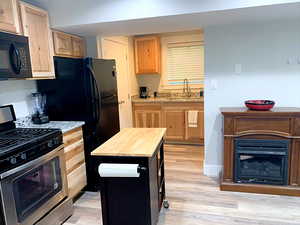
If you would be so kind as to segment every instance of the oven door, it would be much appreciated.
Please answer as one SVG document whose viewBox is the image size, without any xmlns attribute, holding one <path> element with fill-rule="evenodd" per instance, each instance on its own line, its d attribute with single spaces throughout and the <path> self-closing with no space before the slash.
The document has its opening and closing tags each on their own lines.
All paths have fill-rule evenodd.
<svg viewBox="0 0 300 225">
<path fill-rule="evenodd" d="M 7 79 L 17 79 L 32 78 L 31 64 L 30 57 L 28 41 L 27 37 L 1 33 L 0 31 L 0 80 Z"/>
<path fill-rule="evenodd" d="M 67 190 L 65 169 L 64 152 L 63 147 L 59 147 L 46 155 L 5 173 L 1 175 L 1 195 L 3 208 L 6 224 L 11 225 L 11 224 L 18 225 L 32 225 L 40 219 L 54 207 L 67 197 Z"/>
</svg>

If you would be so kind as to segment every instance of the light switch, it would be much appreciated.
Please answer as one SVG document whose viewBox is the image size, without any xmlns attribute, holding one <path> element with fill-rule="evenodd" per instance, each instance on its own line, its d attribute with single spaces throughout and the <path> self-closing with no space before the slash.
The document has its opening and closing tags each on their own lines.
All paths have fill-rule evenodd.
<svg viewBox="0 0 300 225">
<path fill-rule="evenodd" d="M 217 80 L 213 79 L 210 81 L 210 84 L 211 90 L 216 90 L 218 86 L 218 84 Z"/>
<path fill-rule="evenodd" d="M 235 73 L 237 74 L 241 74 L 242 72 L 242 64 L 235 64 Z"/>
<path fill-rule="evenodd" d="M 294 62 L 293 58 L 291 57 L 290 56 L 287 60 L 287 64 L 292 65 Z"/>
</svg>

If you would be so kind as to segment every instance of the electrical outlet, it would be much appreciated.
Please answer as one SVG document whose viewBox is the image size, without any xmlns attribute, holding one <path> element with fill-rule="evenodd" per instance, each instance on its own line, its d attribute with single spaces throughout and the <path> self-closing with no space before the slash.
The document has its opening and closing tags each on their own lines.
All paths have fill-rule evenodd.
<svg viewBox="0 0 300 225">
<path fill-rule="evenodd" d="M 218 88 L 218 84 L 217 80 L 214 79 L 210 81 L 210 84 L 211 90 L 216 90 Z"/>
<path fill-rule="evenodd" d="M 241 74 L 242 72 L 242 64 L 235 64 L 235 73 L 237 74 Z"/>
</svg>

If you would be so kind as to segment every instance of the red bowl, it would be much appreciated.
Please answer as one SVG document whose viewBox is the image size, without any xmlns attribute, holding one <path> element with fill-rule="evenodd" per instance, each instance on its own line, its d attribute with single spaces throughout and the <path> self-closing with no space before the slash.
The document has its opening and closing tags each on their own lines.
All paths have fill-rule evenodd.
<svg viewBox="0 0 300 225">
<path fill-rule="evenodd" d="M 275 102 L 271 100 L 247 100 L 249 101 L 245 101 L 245 104 L 248 109 L 253 110 L 261 111 L 265 111 L 269 110 L 273 108 L 275 104 Z"/>
</svg>

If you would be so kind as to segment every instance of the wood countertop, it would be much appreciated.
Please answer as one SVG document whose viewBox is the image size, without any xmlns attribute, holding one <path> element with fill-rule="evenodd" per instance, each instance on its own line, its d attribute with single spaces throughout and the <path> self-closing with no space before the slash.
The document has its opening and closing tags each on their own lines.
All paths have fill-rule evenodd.
<svg viewBox="0 0 300 225">
<path fill-rule="evenodd" d="M 118 133 L 110 139 L 100 146 L 94 150 L 91 154 L 93 156 L 117 156 L 138 157 L 152 157 L 155 151 L 161 140 L 164 136 L 166 132 L 166 128 L 124 128 Z"/>
<path fill-rule="evenodd" d="M 219 109 L 223 115 L 231 115 L 238 116 L 236 115 L 247 116 L 263 116 L 280 115 L 284 116 L 285 115 L 291 115 L 300 116 L 300 108 L 294 107 L 274 107 L 273 109 L 266 111 L 262 111 L 250 110 L 245 107 L 224 107 Z"/>
</svg>

